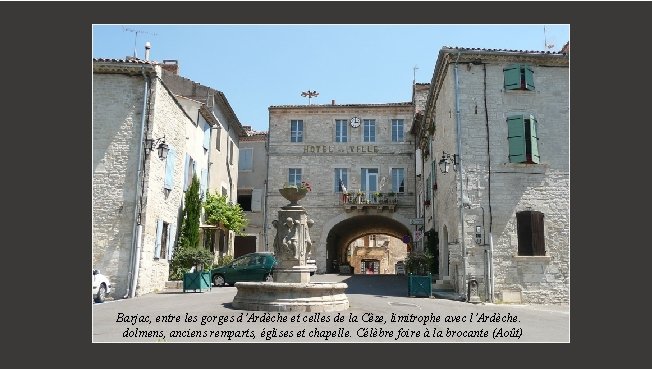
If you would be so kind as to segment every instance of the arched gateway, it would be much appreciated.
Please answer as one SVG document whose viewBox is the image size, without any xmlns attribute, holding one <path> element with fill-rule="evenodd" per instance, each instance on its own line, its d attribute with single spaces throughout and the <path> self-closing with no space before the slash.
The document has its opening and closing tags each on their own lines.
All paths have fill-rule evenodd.
<svg viewBox="0 0 652 369">
<path fill-rule="evenodd" d="M 397 213 L 389 214 L 366 214 L 344 213 L 332 218 L 324 224 L 323 230 L 321 234 L 320 245 L 322 250 L 326 250 L 326 253 L 318 256 L 317 262 L 321 270 L 327 273 L 335 272 L 334 266 L 342 262 L 346 261 L 346 256 L 347 248 L 350 243 L 358 238 L 374 234 L 382 234 L 394 237 L 400 239 L 405 235 L 411 234 L 410 229 L 409 220 Z"/>
</svg>

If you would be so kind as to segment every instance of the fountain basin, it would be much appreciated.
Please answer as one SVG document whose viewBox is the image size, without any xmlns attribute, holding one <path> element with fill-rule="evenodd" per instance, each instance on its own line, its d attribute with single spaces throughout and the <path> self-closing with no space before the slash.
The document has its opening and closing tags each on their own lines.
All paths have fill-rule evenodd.
<svg viewBox="0 0 652 369">
<path fill-rule="evenodd" d="M 232 303 L 233 308 L 244 310 L 288 312 L 327 312 L 348 310 L 349 306 L 348 298 L 344 292 L 348 285 L 344 283 L 288 283 L 266 282 L 236 282 L 237 293 Z"/>
</svg>

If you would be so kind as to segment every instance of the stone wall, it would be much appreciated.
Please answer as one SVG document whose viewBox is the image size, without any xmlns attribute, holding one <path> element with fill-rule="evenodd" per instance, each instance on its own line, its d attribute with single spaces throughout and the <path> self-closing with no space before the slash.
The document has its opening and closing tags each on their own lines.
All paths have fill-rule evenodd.
<svg viewBox="0 0 652 369">
<path fill-rule="evenodd" d="M 479 291 L 486 291 L 486 245 L 476 246 L 474 232 L 475 225 L 484 225 L 483 242 L 489 243 L 489 159 L 487 153 L 487 124 L 489 128 L 489 148 L 491 164 L 491 208 L 494 251 L 495 297 L 500 299 L 503 289 L 509 295 L 520 294 L 523 302 L 544 303 L 563 303 L 569 301 L 569 216 L 569 134 L 568 67 L 533 64 L 536 91 L 503 91 L 503 67 L 510 62 L 486 64 L 487 112 L 484 106 L 485 77 L 482 65 L 460 64 L 458 68 L 462 133 L 462 164 L 464 171 L 438 175 L 436 197 L 436 222 L 440 231 L 446 224 L 450 243 L 461 235 L 459 205 L 459 183 L 457 178 L 461 173 L 464 192 L 471 208 L 463 210 L 465 243 L 467 250 L 467 275 L 476 275 L 482 278 Z M 516 113 L 533 114 L 538 122 L 538 144 L 541 160 L 539 164 L 509 164 L 506 117 Z M 436 104 L 436 130 L 433 147 L 438 152 L 456 153 L 456 134 L 454 72 L 450 64 Z M 544 213 L 546 257 L 517 257 L 518 243 L 515 217 L 517 212 L 530 209 Z M 463 289 L 463 259 L 458 262 L 457 288 Z"/>
</svg>

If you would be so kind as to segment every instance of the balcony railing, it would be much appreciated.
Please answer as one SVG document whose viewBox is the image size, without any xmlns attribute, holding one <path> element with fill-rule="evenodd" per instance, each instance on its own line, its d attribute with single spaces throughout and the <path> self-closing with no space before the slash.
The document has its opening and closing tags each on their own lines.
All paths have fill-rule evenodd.
<svg viewBox="0 0 652 369">
<path fill-rule="evenodd" d="M 359 193 L 340 194 L 340 204 L 356 204 L 364 205 L 366 204 L 371 205 L 394 204 L 398 204 L 397 195 L 393 193 L 390 196 L 390 193 L 364 193 L 357 192 Z"/>
</svg>

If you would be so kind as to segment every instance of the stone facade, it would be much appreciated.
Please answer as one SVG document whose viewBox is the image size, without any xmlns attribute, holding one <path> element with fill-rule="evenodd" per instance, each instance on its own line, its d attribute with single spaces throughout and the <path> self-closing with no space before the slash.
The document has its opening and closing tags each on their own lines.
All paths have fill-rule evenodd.
<svg viewBox="0 0 652 369">
<path fill-rule="evenodd" d="M 301 202 L 316 224 L 310 231 L 314 249 L 311 257 L 317 261 L 318 273 L 331 272 L 334 260 L 345 261 L 347 244 L 362 236 L 377 233 L 385 234 L 400 238 L 412 230 L 408 220 L 414 217 L 414 142 L 409 134 L 413 116 L 413 103 L 394 103 L 390 104 L 376 104 L 281 106 L 270 106 L 268 186 L 267 197 L 267 218 L 268 230 L 280 207 L 287 204 L 277 191 L 290 181 L 290 169 L 301 174 L 300 180 L 309 182 L 313 189 Z M 362 189 L 362 174 L 365 167 L 365 178 L 375 182 L 378 191 L 386 193 L 392 190 L 392 168 L 396 168 L 395 173 L 404 173 L 403 192 L 397 195 L 397 203 L 393 205 L 354 204 L 350 205 L 343 204 L 335 171 L 341 168 L 347 171 L 345 188 L 351 192 Z M 365 142 L 363 136 L 365 120 L 375 119 L 375 142 Z M 291 125 L 293 120 L 302 120 L 303 130 L 300 142 L 291 142 Z M 403 140 L 399 142 L 392 142 L 392 119 L 401 119 Z M 336 142 L 336 120 L 344 120 L 347 137 L 346 142 Z M 360 118 L 360 126 L 352 127 L 350 123 L 353 117 Z"/>
<path fill-rule="evenodd" d="M 245 230 L 245 237 L 255 237 L 255 251 L 271 251 L 266 248 L 266 230 L 265 218 L 266 210 L 264 198 L 266 193 L 267 169 L 267 133 L 247 131 L 247 135 L 240 138 L 240 151 L 244 155 L 240 157 L 248 163 L 240 162 L 239 169 L 238 194 L 239 199 L 247 200 L 245 206 L 245 214 L 248 220 L 248 224 Z M 236 243 L 239 243 L 239 237 L 236 237 Z"/>
<path fill-rule="evenodd" d="M 354 274 L 369 274 L 362 265 L 362 261 L 371 260 L 378 262 L 378 271 L 374 270 L 372 274 L 396 274 L 395 266 L 398 261 L 404 261 L 407 255 L 406 245 L 399 239 L 382 235 L 375 235 L 361 238 L 350 244 L 349 254 L 347 260 L 352 268 Z"/>
<path fill-rule="evenodd" d="M 479 282 L 480 298 L 489 300 L 490 237 L 493 241 L 494 297 L 497 301 L 536 303 L 569 303 L 570 204 L 569 173 L 569 67 L 567 55 L 531 52 L 504 52 L 462 49 L 442 49 L 439 54 L 419 135 L 422 149 L 432 151 L 424 162 L 424 176 L 430 176 L 433 189 L 432 215 L 426 210 L 426 227 L 434 228 L 439 233 L 440 277 L 449 277 L 457 291 L 466 291 L 465 277 L 475 276 Z M 540 163 L 511 163 L 509 158 L 508 127 L 507 118 L 516 114 L 536 117 Z M 543 212 L 545 256 L 520 256 L 516 214 L 523 211 Z M 506 90 L 504 67 L 515 64 L 531 66 L 535 90 Z M 443 152 L 458 155 L 459 166 L 445 175 L 436 169 Z M 481 227 L 477 243 L 475 234 L 475 227 Z"/>
<path fill-rule="evenodd" d="M 182 178 L 183 154 L 185 150 L 185 124 L 191 120 L 179 106 L 174 98 L 157 77 L 161 73 L 160 68 L 152 63 L 97 59 L 93 61 L 93 165 L 93 266 L 109 276 L 114 286 L 113 297 L 118 298 L 129 295 L 138 295 L 163 289 L 168 276 L 168 245 L 173 245 L 182 193 Z M 163 137 L 170 150 L 166 159 L 160 159 L 156 150 L 150 152 L 143 147 L 145 139 L 158 139 Z M 134 278 L 136 289 L 132 289 Z M 165 231 L 170 236 L 164 237 Z"/>
<path fill-rule="evenodd" d="M 169 264 L 180 227 L 185 186 L 190 168 L 186 159 L 187 155 L 195 160 L 194 170 L 200 178 L 203 190 L 223 191 L 234 202 L 237 185 L 238 138 L 242 133 L 242 127 L 223 94 L 163 70 L 158 63 L 141 60 L 93 59 L 93 216 L 92 265 L 110 277 L 114 287 L 113 298 L 132 297 L 164 289 L 169 276 Z M 159 158 L 156 147 L 163 142 L 169 146 L 167 158 Z M 233 250 L 233 236 L 228 237 L 225 253 Z M 155 144 L 151 152 L 144 147 L 149 140 Z M 218 147 L 222 150 L 210 150 Z"/>
</svg>

